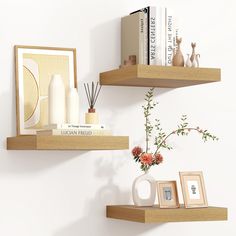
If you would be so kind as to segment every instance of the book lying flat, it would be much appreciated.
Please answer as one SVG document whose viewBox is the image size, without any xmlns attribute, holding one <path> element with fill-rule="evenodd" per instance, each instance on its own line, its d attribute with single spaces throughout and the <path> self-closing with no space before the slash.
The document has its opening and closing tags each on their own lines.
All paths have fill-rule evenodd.
<svg viewBox="0 0 236 236">
<path fill-rule="evenodd" d="M 65 123 L 63 124 L 51 124 L 44 127 L 44 129 L 48 130 L 53 129 L 105 129 L 106 127 L 105 125 L 101 124 L 73 124 Z"/>
<path fill-rule="evenodd" d="M 37 135 L 50 135 L 67 136 L 108 136 L 112 135 L 112 134 L 111 130 L 107 129 L 50 129 L 48 130 L 43 130 L 37 131 Z"/>
</svg>

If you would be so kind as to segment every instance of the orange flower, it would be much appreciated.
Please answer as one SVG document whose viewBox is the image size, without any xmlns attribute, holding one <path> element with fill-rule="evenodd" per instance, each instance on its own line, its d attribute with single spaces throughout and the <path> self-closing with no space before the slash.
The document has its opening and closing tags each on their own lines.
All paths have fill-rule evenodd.
<svg viewBox="0 0 236 236">
<path fill-rule="evenodd" d="M 155 160 L 156 163 L 159 164 L 163 162 L 163 156 L 159 153 L 154 156 Z"/>
<path fill-rule="evenodd" d="M 132 153 L 134 157 L 137 156 L 139 156 L 143 151 L 141 147 L 137 146 L 133 148 Z"/>
<path fill-rule="evenodd" d="M 147 165 L 151 165 L 153 161 L 153 157 L 152 154 L 149 153 L 145 153 L 141 155 L 140 160 L 142 164 Z"/>
</svg>

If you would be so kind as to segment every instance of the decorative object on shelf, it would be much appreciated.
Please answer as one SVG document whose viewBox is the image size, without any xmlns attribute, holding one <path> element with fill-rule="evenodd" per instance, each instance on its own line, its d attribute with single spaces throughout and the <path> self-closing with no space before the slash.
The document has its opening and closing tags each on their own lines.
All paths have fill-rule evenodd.
<svg viewBox="0 0 236 236">
<path fill-rule="evenodd" d="M 66 102 L 66 109 L 67 123 L 72 124 L 78 124 L 79 122 L 79 99 L 78 92 L 76 88 L 70 88 L 68 92 Z"/>
<path fill-rule="evenodd" d="M 136 178 L 133 183 L 132 188 L 132 193 L 134 204 L 137 206 L 153 206 L 155 201 L 156 195 L 156 182 L 154 178 L 149 174 L 147 170 L 144 174 Z M 148 197 L 144 199 L 139 196 L 138 189 L 140 183 L 144 181 L 147 181 L 150 187 L 149 197 L 148 195 Z"/>
<path fill-rule="evenodd" d="M 135 161 L 141 164 L 141 170 L 146 172 L 153 166 L 158 165 L 163 162 L 163 157 L 160 152 L 160 148 L 164 148 L 169 150 L 173 148 L 167 143 L 169 137 L 173 135 L 184 136 L 188 135 L 191 132 L 195 131 L 200 134 L 203 140 L 206 141 L 210 139 L 214 140 L 218 140 L 218 138 L 207 131 L 209 130 L 197 128 L 188 125 L 187 120 L 187 115 L 182 115 L 181 122 L 176 129 L 171 132 L 167 134 L 164 132 L 160 125 L 160 120 L 155 118 L 155 124 L 152 124 L 150 117 L 152 109 L 154 109 L 157 104 L 153 99 L 154 93 L 154 88 L 150 88 L 148 92 L 146 93 L 145 98 L 146 103 L 143 107 L 145 122 L 144 127 L 145 125 L 146 147 L 144 151 L 140 146 L 133 147 L 132 154 Z M 149 142 L 152 137 L 152 132 L 155 127 L 155 134 L 154 139 L 154 148 L 155 146 L 154 152 L 150 150 Z"/>
<path fill-rule="evenodd" d="M 136 55 L 130 55 L 128 59 L 126 60 L 125 58 L 124 63 L 122 66 L 121 64 L 119 68 L 122 68 L 127 66 L 136 65 Z"/>
<path fill-rule="evenodd" d="M 61 124 L 65 123 L 65 87 L 61 75 L 57 74 L 54 75 L 53 74 L 48 88 L 48 125 L 53 124 Z"/>
<path fill-rule="evenodd" d="M 192 63 L 190 59 L 190 54 L 187 54 L 187 59 L 185 63 L 185 66 L 188 67 L 192 67 Z"/>
<path fill-rule="evenodd" d="M 193 208 L 206 207 L 208 206 L 204 181 L 202 172 L 195 171 L 193 172 L 180 172 L 180 178 L 183 195 L 185 208 Z"/>
<path fill-rule="evenodd" d="M 41 129 L 48 124 L 48 88 L 52 74 L 59 74 L 61 75 L 66 89 L 70 88 L 77 87 L 76 70 L 76 50 L 68 48 L 39 47 L 35 46 L 15 46 L 16 86 L 16 97 L 17 135 L 36 134 L 37 130 Z"/>
<path fill-rule="evenodd" d="M 195 67 L 199 67 L 199 62 L 200 54 L 196 54 L 196 58 L 197 66 Z"/>
<path fill-rule="evenodd" d="M 178 195 L 177 186 L 176 181 L 157 181 L 157 189 L 159 204 L 160 208 L 178 208 L 180 207 Z"/>
<path fill-rule="evenodd" d="M 95 109 L 94 107 L 98 98 L 101 88 L 102 87 L 97 85 L 99 85 L 98 81 L 96 84 L 96 87 L 93 81 L 91 84 L 91 89 L 88 83 L 84 83 L 84 86 L 88 102 L 89 106 L 88 113 L 85 113 L 85 123 L 88 124 L 98 124 L 99 122 L 98 114 L 97 114 Z"/>
<path fill-rule="evenodd" d="M 199 67 L 199 62 L 200 54 L 195 54 L 195 58 L 194 56 L 192 63 L 192 67 L 197 68 L 195 67 Z"/>
<path fill-rule="evenodd" d="M 196 57 L 195 49 L 196 47 L 196 43 L 193 43 L 192 41 L 191 45 L 192 49 L 192 53 L 190 59 L 192 63 Z"/>
<path fill-rule="evenodd" d="M 175 53 L 175 48 L 173 48 L 173 53 L 172 64 L 173 66 L 177 66 L 184 67 L 184 58 L 180 48 L 180 45 L 182 41 L 182 38 L 180 38 L 176 37 L 177 49 Z"/>
</svg>

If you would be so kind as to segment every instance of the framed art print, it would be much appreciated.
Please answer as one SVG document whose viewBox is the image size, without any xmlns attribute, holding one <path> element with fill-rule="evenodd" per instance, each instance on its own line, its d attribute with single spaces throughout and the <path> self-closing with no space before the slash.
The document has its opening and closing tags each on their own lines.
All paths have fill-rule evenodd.
<svg viewBox="0 0 236 236">
<path fill-rule="evenodd" d="M 176 181 L 157 181 L 157 190 L 159 202 L 160 208 L 178 208 L 180 207 L 179 200 L 178 196 L 177 187 Z"/>
<path fill-rule="evenodd" d="M 180 178 L 182 189 L 183 194 L 184 204 L 186 208 L 191 208 L 206 207 L 208 206 L 205 188 L 203 176 L 202 172 L 198 171 L 193 171 L 195 172 L 180 172 Z"/>
<path fill-rule="evenodd" d="M 41 129 L 48 124 L 48 88 L 52 75 L 57 74 L 61 74 L 66 91 L 70 88 L 77 87 L 76 66 L 76 49 L 70 48 L 39 47 L 35 46 L 15 46 L 16 86 L 16 107 L 17 129 L 17 135 L 31 135 L 36 134 L 36 131 Z"/>
</svg>

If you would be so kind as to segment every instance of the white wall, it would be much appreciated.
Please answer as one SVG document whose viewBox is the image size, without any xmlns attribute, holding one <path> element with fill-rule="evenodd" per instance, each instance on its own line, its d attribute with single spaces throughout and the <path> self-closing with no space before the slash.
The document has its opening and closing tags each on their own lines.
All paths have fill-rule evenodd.
<svg viewBox="0 0 236 236">
<path fill-rule="evenodd" d="M 229 235 L 236 235 L 235 221 L 236 217 L 235 164 L 235 127 L 236 113 L 235 102 L 236 98 L 235 87 L 235 60 L 236 50 L 234 41 L 236 36 L 235 17 L 236 3 L 232 0 L 221 1 L 165 0 L 154 1 L 110 0 L 60 0 L 56 1 L 48 0 L 33 1 L 27 0 L 0 0 L 0 50 L 1 58 L 0 81 L 0 202 L 0 235 L 9 236 L 91 236 L 127 235 L 131 236 L 170 235 L 195 236 L 212 234 L 216 236 Z M 120 17 L 134 10 L 152 4 L 158 4 L 172 7 L 182 20 L 183 51 L 189 54 L 191 41 L 197 41 L 197 50 L 201 55 L 200 64 L 205 67 L 222 67 L 222 82 L 213 84 L 174 89 L 157 89 L 156 97 L 160 103 L 158 107 L 158 115 L 167 131 L 174 128 L 181 114 L 188 114 L 192 124 L 206 127 L 220 137 L 220 141 L 203 144 L 199 137 L 192 135 L 187 138 L 175 138 L 171 140 L 175 147 L 173 151 L 163 153 L 165 160 L 164 164 L 154 168 L 151 172 L 156 179 L 178 179 L 179 170 L 202 170 L 204 174 L 209 204 L 229 207 L 229 222 L 208 222 L 153 224 L 149 225 L 105 219 L 105 205 L 112 204 L 131 203 L 131 186 L 134 178 L 142 173 L 133 161 L 129 151 L 90 151 L 86 152 L 74 151 L 69 152 L 63 151 L 7 151 L 5 145 L 5 137 L 15 135 L 15 92 L 13 50 L 14 44 L 76 47 L 78 54 L 78 76 L 81 98 L 81 121 L 87 107 L 82 82 L 96 80 L 99 72 L 119 67 L 120 60 Z M 130 135 L 130 148 L 138 144 L 143 144 L 144 131 L 141 106 L 147 88 L 121 87 L 103 87 L 97 106 L 102 123 L 109 124 L 116 134 Z"/>
</svg>

